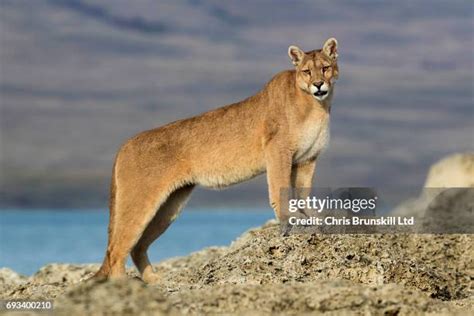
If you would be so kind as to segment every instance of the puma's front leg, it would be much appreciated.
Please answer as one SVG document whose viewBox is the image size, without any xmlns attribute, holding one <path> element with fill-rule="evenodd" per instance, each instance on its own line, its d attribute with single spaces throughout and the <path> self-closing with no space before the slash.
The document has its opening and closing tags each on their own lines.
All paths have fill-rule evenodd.
<svg viewBox="0 0 474 316">
<path fill-rule="evenodd" d="M 306 199 L 309 195 L 311 193 L 312 181 L 316 165 L 316 158 L 309 160 L 302 163 L 293 165 L 292 169 L 291 180 L 291 184 L 296 192 L 296 199 Z M 304 209 L 298 210 L 307 217 L 309 216 Z"/>
<path fill-rule="evenodd" d="M 291 183 L 292 187 L 296 189 L 298 199 L 306 199 L 309 195 L 311 193 L 312 181 L 316 166 L 316 158 L 309 160 L 302 163 L 293 165 L 292 170 L 291 179 Z"/>
<path fill-rule="evenodd" d="M 285 197 L 280 195 L 282 189 L 286 189 L 290 191 L 291 179 L 292 157 L 291 151 L 284 147 L 280 147 L 277 143 L 271 143 L 265 148 L 265 153 L 268 186 L 269 190 L 269 196 L 270 204 L 274 210 L 277 217 L 280 223 L 287 221 L 288 217 L 287 211 L 288 201 L 281 201 Z M 282 205 L 282 203 L 286 203 L 286 205 Z"/>
</svg>

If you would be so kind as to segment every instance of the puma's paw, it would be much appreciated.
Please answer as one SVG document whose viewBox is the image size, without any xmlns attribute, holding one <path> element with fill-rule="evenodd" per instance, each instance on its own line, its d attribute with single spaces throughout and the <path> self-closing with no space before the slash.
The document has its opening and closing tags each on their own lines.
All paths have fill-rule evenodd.
<svg viewBox="0 0 474 316">
<path fill-rule="evenodd" d="M 286 237 L 289 236 L 293 226 L 288 223 L 285 224 L 281 224 L 280 229 L 280 234 L 282 237 Z"/>
<path fill-rule="evenodd" d="M 149 272 L 151 273 L 147 273 L 142 276 L 142 279 L 145 283 L 150 284 L 156 284 L 160 283 L 161 279 L 161 278 L 158 273 L 154 272 Z"/>
</svg>

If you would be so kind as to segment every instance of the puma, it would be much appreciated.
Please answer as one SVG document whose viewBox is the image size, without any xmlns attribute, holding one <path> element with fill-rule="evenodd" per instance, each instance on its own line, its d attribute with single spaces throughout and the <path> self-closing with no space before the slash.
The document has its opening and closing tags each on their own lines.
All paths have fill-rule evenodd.
<svg viewBox="0 0 474 316">
<path fill-rule="evenodd" d="M 280 221 L 286 220 L 280 205 L 280 188 L 310 187 L 315 169 L 318 156 L 329 141 L 329 116 L 335 81 L 338 77 L 337 52 L 337 42 L 335 38 L 329 38 L 321 49 L 304 52 L 296 46 L 289 46 L 288 53 L 295 69 L 280 72 L 256 94 L 242 101 L 216 109 L 188 119 L 180 120 L 158 128 L 142 132 L 125 142 L 116 156 L 111 183 L 110 202 L 110 216 L 107 251 L 102 265 L 95 277 L 115 278 L 125 276 L 125 262 L 130 253 L 144 281 L 150 283 L 159 282 L 159 276 L 154 272 L 147 255 L 147 249 L 170 225 L 182 209 L 196 185 L 214 188 L 220 188 L 245 181 L 266 172 L 267 176 L 270 203 Z"/>
</svg>

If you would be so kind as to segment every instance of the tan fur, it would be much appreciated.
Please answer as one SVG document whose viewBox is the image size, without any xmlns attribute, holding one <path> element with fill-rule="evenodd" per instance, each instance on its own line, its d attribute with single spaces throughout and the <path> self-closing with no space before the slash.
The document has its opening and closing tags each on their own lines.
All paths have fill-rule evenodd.
<svg viewBox="0 0 474 316">
<path fill-rule="evenodd" d="M 298 47 L 290 46 L 289 55 L 297 69 L 280 72 L 257 94 L 242 101 L 187 119 L 174 122 L 159 128 L 143 132 L 130 139 L 120 148 L 115 161 L 112 180 L 110 206 L 109 240 L 106 255 L 102 266 L 95 276 L 102 277 L 124 277 L 126 259 L 130 253 L 145 282 L 157 282 L 158 278 L 152 269 L 146 253 L 150 244 L 164 232 L 183 207 L 195 185 L 218 188 L 245 181 L 267 171 L 270 203 L 280 221 L 285 219 L 280 204 L 280 188 L 310 187 L 318 155 L 326 146 L 329 136 L 329 115 L 334 83 L 338 75 L 337 58 L 337 40 L 328 39 L 322 49 L 303 53 Z M 324 82 L 330 89 L 322 101 L 312 95 L 315 82 Z"/>
</svg>

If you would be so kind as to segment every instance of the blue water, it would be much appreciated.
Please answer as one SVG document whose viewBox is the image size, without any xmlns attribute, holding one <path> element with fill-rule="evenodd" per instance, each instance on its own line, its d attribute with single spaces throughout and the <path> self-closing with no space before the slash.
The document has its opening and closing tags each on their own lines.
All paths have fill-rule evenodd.
<svg viewBox="0 0 474 316">
<path fill-rule="evenodd" d="M 0 267 L 8 267 L 20 273 L 29 275 L 35 272 L 43 265 L 54 262 L 61 263 L 98 263 L 102 261 L 106 246 L 107 236 L 108 212 L 101 210 L 64 210 L 60 211 L 42 210 L 0 210 Z M 262 224 L 273 217 L 273 212 L 269 210 L 217 210 L 209 211 L 188 209 L 184 211 L 173 224 L 149 249 L 149 255 L 152 262 L 157 262 L 170 257 L 185 255 L 209 246 L 227 245 L 242 233 L 248 229 Z"/>
</svg>

